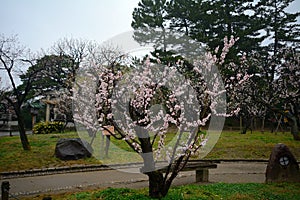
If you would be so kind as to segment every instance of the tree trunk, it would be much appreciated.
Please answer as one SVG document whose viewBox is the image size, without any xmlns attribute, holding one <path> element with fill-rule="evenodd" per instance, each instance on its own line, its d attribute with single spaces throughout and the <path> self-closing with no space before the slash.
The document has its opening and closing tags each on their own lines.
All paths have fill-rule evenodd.
<svg viewBox="0 0 300 200">
<path fill-rule="evenodd" d="M 241 134 L 246 134 L 248 129 L 250 129 L 252 134 L 252 127 L 251 128 L 252 124 L 253 117 L 248 118 L 244 117 L 242 121 L 244 121 L 244 125 L 242 129 Z M 242 126 L 242 123 L 241 124 Z"/>
<path fill-rule="evenodd" d="M 292 123 L 291 128 L 291 133 L 293 136 L 294 140 L 300 141 L 299 127 L 297 121 L 296 117 L 292 117 L 291 119 Z"/>
<path fill-rule="evenodd" d="M 255 130 L 257 130 L 257 118 L 255 116 L 253 119 L 253 125 L 252 129 Z"/>
<path fill-rule="evenodd" d="M 240 130 L 242 133 L 243 129 L 243 119 L 241 115 L 240 118 L 240 122 L 239 120 L 240 126 Z"/>
<path fill-rule="evenodd" d="M 20 138 L 22 145 L 23 149 L 25 150 L 29 150 L 31 149 L 30 146 L 26 133 L 25 126 L 24 122 L 23 117 L 20 110 L 19 109 L 17 110 L 16 108 L 16 113 L 18 122 L 18 126 L 19 130 Z"/>
<path fill-rule="evenodd" d="M 168 191 L 164 191 L 165 187 L 164 186 L 164 181 L 162 172 L 154 171 L 152 172 L 145 173 L 148 175 L 149 179 L 149 196 L 152 198 L 160 198 L 165 197 Z"/>
<path fill-rule="evenodd" d="M 264 133 L 265 125 L 265 116 L 263 116 L 261 124 L 261 132 Z"/>
<path fill-rule="evenodd" d="M 169 187 L 165 187 L 165 181 L 162 172 L 157 171 L 155 168 L 155 161 L 154 161 L 152 145 L 151 143 L 149 134 L 147 130 L 140 126 L 135 128 L 136 133 L 138 136 L 139 140 L 141 143 L 142 152 L 141 157 L 142 155 L 144 165 L 141 169 L 141 172 L 147 175 L 149 179 L 149 196 L 152 198 L 160 198 L 165 197 L 169 189 Z"/>
</svg>

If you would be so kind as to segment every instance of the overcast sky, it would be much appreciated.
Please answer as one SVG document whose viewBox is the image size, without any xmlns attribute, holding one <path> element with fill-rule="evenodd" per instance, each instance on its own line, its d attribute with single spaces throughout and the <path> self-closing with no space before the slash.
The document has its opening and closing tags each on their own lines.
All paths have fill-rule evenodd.
<svg viewBox="0 0 300 200">
<path fill-rule="evenodd" d="M 83 39 L 94 40 L 100 43 L 118 34 L 131 30 L 132 12 L 140 0 L 1 0 L 0 17 L 0 33 L 8 36 L 17 34 L 22 44 L 34 51 L 40 50 L 41 48 L 46 49 L 52 46 L 55 42 L 64 37 L 82 38 Z"/>
<path fill-rule="evenodd" d="M 34 51 L 38 51 L 42 48 L 46 50 L 54 44 L 55 42 L 64 37 L 82 38 L 83 39 L 94 40 L 100 43 L 114 36 L 131 30 L 132 13 L 135 6 L 136 8 L 139 0 L 1 0 L 0 15 L 0 33 L 8 36 L 17 34 L 21 43 Z M 290 8 L 291 11 L 300 11 L 300 0 L 296 0 Z"/>
<path fill-rule="evenodd" d="M 0 34 L 3 34 L 7 37 L 13 35 L 17 35 L 21 44 L 29 48 L 34 52 L 40 51 L 42 49 L 47 50 L 56 42 L 64 37 L 71 38 L 71 37 L 92 40 L 101 43 L 115 36 L 131 30 L 132 13 L 134 8 L 137 7 L 139 0 L 0 0 Z M 293 12 L 300 11 L 300 0 L 297 0 L 291 5 L 289 10 Z M 2 83 L 6 82 L 1 73 Z"/>
</svg>

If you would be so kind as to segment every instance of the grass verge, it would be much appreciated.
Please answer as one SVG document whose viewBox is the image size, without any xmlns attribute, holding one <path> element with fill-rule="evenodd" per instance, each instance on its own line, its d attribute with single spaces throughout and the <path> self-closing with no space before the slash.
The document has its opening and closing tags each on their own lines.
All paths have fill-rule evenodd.
<svg viewBox="0 0 300 200">
<path fill-rule="evenodd" d="M 78 137 L 77 133 L 73 132 L 58 134 L 34 135 L 28 135 L 28 139 L 30 143 L 31 147 L 31 151 L 23 151 L 19 136 L 7 137 L 0 137 L 0 172 L 7 171 L 25 170 L 34 169 L 54 167 L 65 166 L 70 166 L 76 164 L 100 164 L 100 162 L 94 158 L 88 158 L 83 160 L 71 161 L 63 161 L 59 159 L 54 156 L 56 142 L 61 138 L 74 138 Z"/>
<path fill-rule="evenodd" d="M 263 199 L 274 200 L 296 200 L 300 199 L 300 184 L 285 183 L 275 184 L 270 184 L 250 183 L 240 184 L 214 183 L 216 184 L 200 185 L 195 185 L 195 184 L 176 187 L 172 187 L 167 196 L 162 200 L 185 200 L 183 199 L 196 200 L 202 199 L 209 200 L 230 200 L 234 199 L 237 200 L 241 199 L 246 200 L 259 200 Z M 129 200 L 136 199 L 149 200 L 147 189 L 131 189 L 121 188 L 117 189 L 111 188 L 103 190 L 94 190 L 82 192 L 61 194 L 52 196 L 52 199 L 59 200 L 91 200 L 95 199 L 106 200 Z M 39 195 L 34 197 L 27 197 L 23 200 L 33 200 L 42 199 L 44 196 Z"/>
<path fill-rule="evenodd" d="M 276 133 L 267 132 L 261 133 L 263 132 L 254 131 L 253 133 L 241 134 L 238 131 L 234 132 L 223 131 L 217 143 L 212 150 L 206 157 L 208 159 L 269 159 L 269 157 L 275 144 L 282 143 L 288 146 L 291 151 L 298 161 L 300 161 L 300 141 L 295 141 L 290 133 Z"/>
<path fill-rule="evenodd" d="M 74 138 L 78 137 L 77 132 L 68 132 L 70 133 L 38 135 L 28 135 L 28 138 L 31 145 L 31 151 L 23 151 L 20 140 L 18 136 L 8 137 L 0 137 L 0 172 L 6 171 L 25 170 L 31 169 L 53 167 L 77 165 L 78 164 L 82 165 L 93 164 L 101 164 L 100 161 L 92 157 L 86 159 L 74 161 L 62 161 L 54 157 L 54 153 L 56 142 L 61 138 Z M 287 145 L 295 156 L 298 161 L 300 160 L 300 141 L 295 141 L 290 133 L 278 133 L 276 134 L 268 132 L 263 133 L 259 132 L 248 133 L 242 136 L 239 132 L 228 132 L 224 131 L 221 135 L 217 143 L 213 149 L 204 159 L 268 159 L 275 144 L 279 143 L 283 143 Z M 121 148 L 130 150 L 127 144 L 123 141 L 113 141 Z M 113 148 L 111 146 L 109 154 L 113 155 L 115 153 Z M 118 154 L 120 160 L 126 160 L 126 157 L 122 158 L 122 154 Z"/>
</svg>

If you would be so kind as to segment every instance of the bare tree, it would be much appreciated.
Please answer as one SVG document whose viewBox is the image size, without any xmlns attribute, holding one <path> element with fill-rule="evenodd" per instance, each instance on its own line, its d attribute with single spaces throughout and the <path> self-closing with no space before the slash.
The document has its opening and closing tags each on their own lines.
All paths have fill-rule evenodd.
<svg viewBox="0 0 300 200">
<path fill-rule="evenodd" d="M 52 54 L 69 56 L 73 61 L 74 67 L 74 75 L 75 73 L 81 63 L 87 58 L 88 54 L 88 49 L 89 43 L 87 40 L 70 38 L 65 38 L 61 39 L 52 46 Z"/>
<path fill-rule="evenodd" d="M 97 65 L 105 65 L 110 66 L 116 63 L 121 61 L 123 59 L 120 59 L 122 55 L 120 49 L 112 44 L 108 43 L 101 45 L 95 42 L 81 39 L 67 38 L 63 38 L 53 45 L 50 54 L 60 55 L 64 55 L 69 57 L 73 60 L 74 64 L 74 72 L 78 69 L 80 65 L 86 65 L 84 64 L 92 65 L 90 64 Z"/>
<path fill-rule="evenodd" d="M 16 36 L 6 37 L 2 35 L 0 37 L 0 70 L 4 71 L 7 76 L 9 80 L 10 85 L 8 89 L 4 92 L 2 97 L 8 101 L 8 102 L 13 108 L 17 117 L 18 124 L 21 142 L 24 150 L 30 150 L 30 145 L 28 139 L 26 135 L 25 126 L 22 111 L 22 106 L 25 101 L 28 94 L 31 88 L 31 79 L 35 76 L 36 72 L 32 71 L 30 75 L 26 81 L 23 87 L 18 87 L 17 81 L 17 77 L 15 73 L 20 72 L 21 68 L 22 67 L 30 65 L 33 65 L 33 60 L 29 59 L 29 51 L 24 47 L 20 45 Z"/>
<path fill-rule="evenodd" d="M 72 89 L 75 79 L 77 71 L 84 61 L 88 59 L 89 55 L 89 51 L 97 45 L 91 45 L 91 42 L 82 39 L 68 38 L 62 38 L 53 45 L 49 53 L 58 57 L 65 57 L 69 59 L 68 65 L 68 69 L 67 78 L 64 82 L 63 86 L 59 90 L 55 91 L 52 95 L 54 95 L 56 99 L 55 110 L 55 115 L 60 116 L 57 120 L 63 120 L 66 126 L 68 122 L 73 122 L 72 108 L 72 98 L 73 94 Z M 63 71 L 66 69 L 59 69 Z"/>
<path fill-rule="evenodd" d="M 75 82 L 75 77 L 80 67 L 85 69 L 88 68 L 92 70 L 95 66 L 102 66 L 102 65 L 114 67 L 116 63 L 120 63 L 122 55 L 120 50 L 115 46 L 111 44 L 107 44 L 101 45 L 95 42 L 81 39 L 67 38 L 63 38 L 53 45 L 51 53 L 56 55 L 60 57 L 63 56 L 68 57 L 71 63 L 68 71 L 69 73 L 68 79 L 65 88 L 55 92 L 55 94 L 57 101 L 55 108 L 57 114 L 66 118 L 66 122 L 73 122 L 73 115 L 71 105 L 72 98 L 73 94 L 72 89 L 73 85 Z"/>
<path fill-rule="evenodd" d="M 123 54 L 121 50 L 116 46 L 110 43 L 106 43 L 102 45 L 100 45 L 96 43 L 90 43 L 88 47 L 89 56 L 88 58 L 88 62 L 86 63 L 91 64 L 91 63 L 96 66 L 102 65 L 101 66 L 105 65 L 106 66 L 113 66 L 117 63 L 122 63 L 124 60 Z"/>
</svg>

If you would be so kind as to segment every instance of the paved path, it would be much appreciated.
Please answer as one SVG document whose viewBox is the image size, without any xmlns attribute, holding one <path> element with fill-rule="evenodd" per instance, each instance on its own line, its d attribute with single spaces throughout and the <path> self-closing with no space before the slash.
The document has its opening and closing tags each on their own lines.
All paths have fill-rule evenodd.
<svg viewBox="0 0 300 200">
<path fill-rule="evenodd" d="M 60 174 L 40 176 L 6 179 L 0 181 L 9 181 L 11 186 L 10 193 L 16 196 L 29 195 L 31 194 L 56 192 L 70 190 L 82 190 L 86 188 L 96 188 L 117 187 L 140 188 L 148 186 L 147 177 L 146 175 L 133 173 L 128 173 L 117 170 L 101 170 L 103 171 L 84 172 Z M 254 182 L 261 183 L 265 181 L 265 177 L 266 163 L 256 162 L 221 162 L 216 169 L 210 169 L 209 174 L 209 181 L 212 182 L 238 183 L 247 182 Z M 173 185 L 180 185 L 194 183 L 195 181 L 195 172 L 182 172 L 175 180 Z"/>
<path fill-rule="evenodd" d="M 10 133 L 8 132 L 4 132 L 0 130 L 0 137 L 3 136 L 10 136 Z M 19 136 L 19 132 L 17 131 L 13 131 L 11 136 Z M 28 135 L 33 133 L 31 132 L 33 131 L 26 131 L 26 135 L 27 133 Z"/>
</svg>

